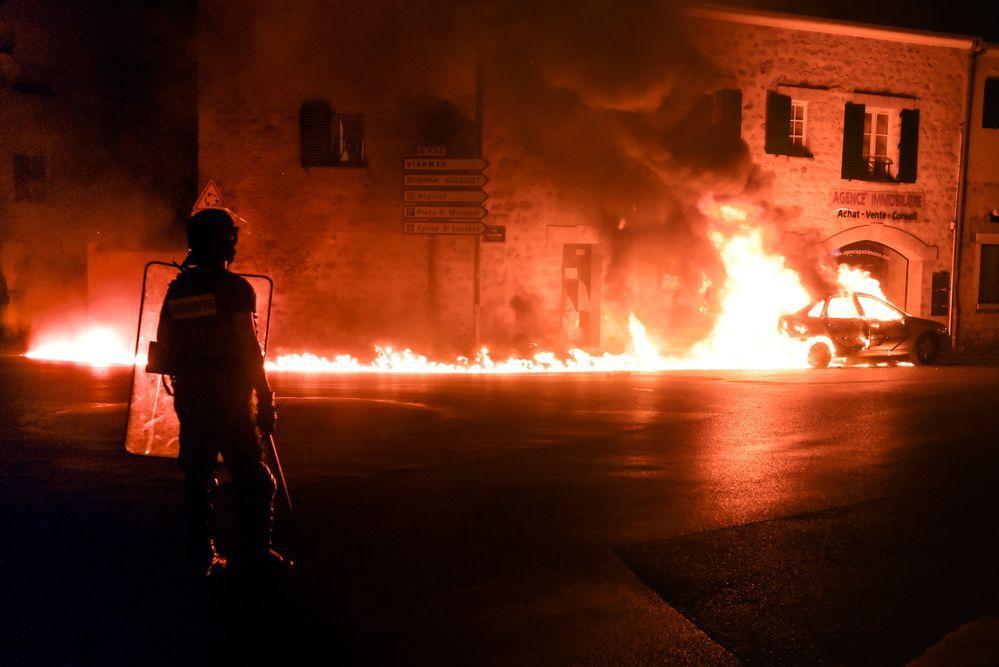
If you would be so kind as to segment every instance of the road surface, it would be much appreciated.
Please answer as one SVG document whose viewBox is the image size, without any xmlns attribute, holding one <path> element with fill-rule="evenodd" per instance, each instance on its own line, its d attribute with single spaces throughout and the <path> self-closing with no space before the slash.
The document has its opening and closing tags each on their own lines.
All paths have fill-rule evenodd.
<svg viewBox="0 0 999 667">
<path fill-rule="evenodd" d="M 168 664 L 242 652 L 257 658 L 305 654 L 323 661 L 516 664 L 537 663 L 906 663 L 962 624 L 999 609 L 995 563 L 999 477 L 999 367 L 848 368 L 808 371 L 521 376 L 515 377 L 275 376 L 282 402 L 277 434 L 296 507 L 294 524 L 283 520 L 279 536 L 301 563 L 296 578 L 251 592 L 232 582 L 194 587 L 180 577 L 180 477 L 173 461 L 129 456 L 122 447 L 129 374 L 7 358 L 0 359 L 0 497 L 5 514 L 0 556 L 5 580 L 0 628 L 0 664 Z"/>
</svg>

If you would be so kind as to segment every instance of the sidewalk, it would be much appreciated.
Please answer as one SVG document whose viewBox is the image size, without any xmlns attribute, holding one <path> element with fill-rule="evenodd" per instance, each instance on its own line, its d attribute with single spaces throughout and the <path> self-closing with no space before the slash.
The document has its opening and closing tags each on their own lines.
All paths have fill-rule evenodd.
<svg viewBox="0 0 999 667">
<path fill-rule="evenodd" d="M 936 363 L 944 365 L 999 365 L 999 349 L 983 350 L 949 349 L 940 351 Z"/>
</svg>

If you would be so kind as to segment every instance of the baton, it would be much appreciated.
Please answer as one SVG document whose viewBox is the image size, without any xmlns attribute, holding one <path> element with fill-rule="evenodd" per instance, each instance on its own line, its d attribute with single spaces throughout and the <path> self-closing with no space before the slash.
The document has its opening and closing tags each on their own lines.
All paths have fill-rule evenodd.
<svg viewBox="0 0 999 667">
<path fill-rule="evenodd" d="M 288 511 L 292 513 L 292 502 L 289 494 L 285 476 L 281 462 L 279 458 L 273 433 L 267 433 L 264 437 L 267 443 L 278 473 L 279 482 L 285 499 Z"/>
</svg>

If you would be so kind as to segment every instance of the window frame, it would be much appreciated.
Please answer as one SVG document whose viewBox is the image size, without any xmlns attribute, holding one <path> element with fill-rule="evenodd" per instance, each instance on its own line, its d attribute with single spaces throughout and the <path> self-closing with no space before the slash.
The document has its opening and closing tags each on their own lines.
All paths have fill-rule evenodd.
<svg viewBox="0 0 999 667">
<path fill-rule="evenodd" d="M 976 233 L 975 240 L 976 251 L 975 254 L 975 271 L 974 282 L 976 290 L 976 312 L 990 312 L 999 313 L 999 301 L 993 302 L 982 302 L 981 285 L 981 275 L 983 252 L 983 246 L 999 246 L 999 233 L 980 233 Z"/>
<path fill-rule="evenodd" d="M 848 295 L 838 295 L 830 297 L 827 301 L 825 311 L 825 315 L 826 319 L 843 320 L 850 320 L 859 319 L 863 317 L 855 295 L 851 293 Z M 846 299 L 852 304 L 853 310 L 853 315 L 847 317 L 831 316 L 830 312 L 834 299 Z"/>
<path fill-rule="evenodd" d="M 889 108 L 865 106 L 865 117 L 861 156 L 867 162 L 868 173 L 867 180 L 895 180 L 898 172 L 898 153 L 897 140 L 899 129 L 895 126 L 899 123 L 897 119 L 898 111 Z M 872 166 L 872 159 L 876 161 L 879 157 L 883 159 L 885 165 L 883 174 L 879 174 Z M 884 155 L 877 154 L 877 139 L 882 136 L 885 140 Z M 877 121 L 882 115 L 885 119 L 885 133 L 877 132 Z M 892 136 L 896 137 L 896 146 L 892 145 Z M 868 117 L 870 121 L 870 131 L 868 131 Z"/>
<path fill-rule="evenodd" d="M 854 294 L 857 304 L 862 312 L 862 316 L 866 319 L 873 319 L 877 321 L 902 321 L 906 315 L 903 311 L 887 301 L 870 294 L 860 293 Z M 898 316 L 890 320 L 883 320 L 871 317 L 864 307 L 863 299 L 869 299 L 877 303 L 882 305 L 898 315 Z"/>
<path fill-rule="evenodd" d="M 791 105 L 789 136 L 792 153 L 796 155 L 810 154 L 807 147 L 808 137 L 808 101 L 792 98 Z M 796 144 L 795 139 L 799 136 L 794 133 L 794 126 L 795 122 L 801 122 L 801 127 L 800 144 Z M 795 118 L 795 108 L 801 108 L 801 120 Z"/>
</svg>

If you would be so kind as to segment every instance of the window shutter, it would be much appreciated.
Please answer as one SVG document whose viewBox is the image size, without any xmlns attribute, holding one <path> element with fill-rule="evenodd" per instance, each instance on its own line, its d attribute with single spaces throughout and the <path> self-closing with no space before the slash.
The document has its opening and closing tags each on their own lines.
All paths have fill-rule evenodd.
<svg viewBox="0 0 999 667">
<path fill-rule="evenodd" d="M 901 120 L 899 151 L 899 166 L 897 176 L 899 182 L 912 183 L 916 181 L 917 175 L 919 128 L 919 109 L 903 109 L 900 114 Z"/>
<path fill-rule="evenodd" d="M 724 135 L 733 138 L 741 138 L 742 104 L 742 94 L 740 89 L 723 89 L 716 91 L 715 97 L 718 114 L 718 124 L 721 131 Z"/>
<path fill-rule="evenodd" d="M 303 103 L 300 113 L 300 138 L 301 142 L 300 157 L 302 167 L 319 166 L 329 166 L 332 162 L 332 152 L 331 129 L 332 112 L 327 101 L 311 101 Z"/>
<path fill-rule="evenodd" d="M 865 105 L 847 102 L 845 107 L 843 145 L 843 153 L 841 175 L 843 179 L 861 179 L 866 173 L 866 166 L 863 161 L 863 143 L 865 114 L 866 110 Z"/>
<path fill-rule="evenodd" d="M 791 153 L 790 127 L 791 119 L 791 97 L 768 90 L 766 106 L 766 121 L 765 152 L 769 154 L 782 155 L 787 155 Z"/>
</svg>

